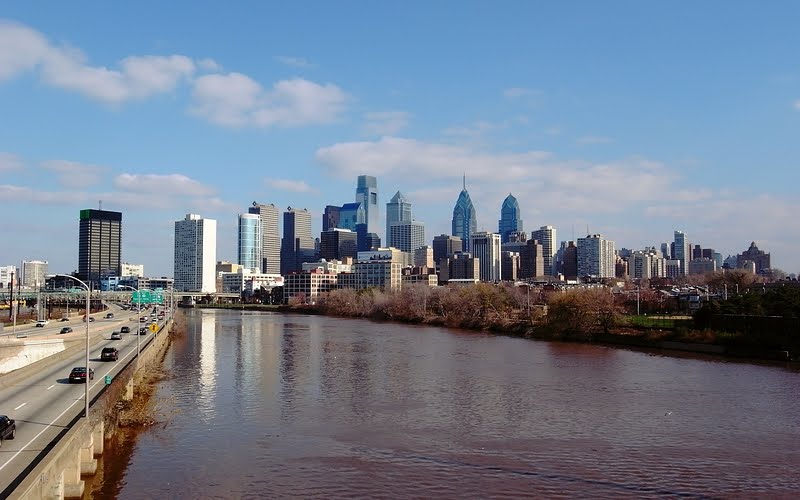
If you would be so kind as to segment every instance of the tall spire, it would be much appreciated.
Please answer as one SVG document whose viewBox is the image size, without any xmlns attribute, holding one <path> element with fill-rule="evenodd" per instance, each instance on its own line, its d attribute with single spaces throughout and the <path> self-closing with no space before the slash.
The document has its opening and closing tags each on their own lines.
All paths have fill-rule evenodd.
<svg viewBox="0 0 800 500">
<path fill-rule="evenodd" d="M 463 177 L 463 190 L 467 191 L 466 190 L 466 176 L 464 172 Z"/>
</svg>

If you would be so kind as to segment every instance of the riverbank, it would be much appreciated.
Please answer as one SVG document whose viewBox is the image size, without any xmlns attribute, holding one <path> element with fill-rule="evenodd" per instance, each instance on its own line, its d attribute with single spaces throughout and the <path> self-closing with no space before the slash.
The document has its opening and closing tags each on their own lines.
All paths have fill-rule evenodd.
<svg viewBox="0 0 800 500">
<path fill-rule="evenodd" d="M 781 349 L 770 349 L 736 343 L 737 336 L 723 332 L 703 331 L 681 328 L 632 328 L 628 326 L 611 327 L 607 332 L 595 332 L 587 334 L 573 334 L 560 329 L 549 328 L 545 323 L 534 324 L 519 322 L 492 323 L 488 325 L 474 322 L 456 325 L 448 324 L 443 317 L 430 317 L 417 321 L 405 319 L 400 320 L 389 318 L 384 314 L 365 316 L 361 314 L 328 314 L 320 307 L 308 305 L 291 306 L 286 305 L 242 304 L 207 304 L 194 307 L 207 308 L 287 313 L 320 314 L 337 317 L 350 317 L 410 324 L 450 327 L 476 331 L 489 331 L 496 334 L 528 338 L 538 340 L 562 342 L 573 342 L 664 351 L 675 351 L 693 353 L 743 360 L 766 361 L 793 363 L 800 363 L 800 355 Z M 727 342 L 715 342 L 722 338 Z"/>
</svg>

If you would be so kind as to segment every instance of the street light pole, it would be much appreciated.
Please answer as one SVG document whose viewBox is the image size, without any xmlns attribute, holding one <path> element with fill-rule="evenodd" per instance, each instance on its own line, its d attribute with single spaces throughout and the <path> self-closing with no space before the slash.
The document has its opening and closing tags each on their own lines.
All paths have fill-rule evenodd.
<svg viewBox="0 0 800 500">
<path fill-rule="evenodd" d="M 88 419 L 89 411 L 89 389 L 90 381 L 89 352 L 90 348 L 89 345 L 90 337 L 89 332 L 90 296 L 91 293 L 89 285 L 81 280 L 73 276 L 64 274 L 54 274 L 47 277 L 64 277 L 72 279 L 81 284 L 86 290 L 86 310 L 85 321 L 86 325 L 85 336 L 85 366 L 86 372 L 84 402 L 84 417 Z"/>
</svg>

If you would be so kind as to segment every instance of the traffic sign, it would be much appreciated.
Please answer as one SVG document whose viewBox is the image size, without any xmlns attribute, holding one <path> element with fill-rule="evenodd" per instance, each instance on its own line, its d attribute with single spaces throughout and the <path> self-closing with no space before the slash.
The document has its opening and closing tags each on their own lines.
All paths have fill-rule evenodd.
<svg viewBox="0 0 800 500">
<path fill-rule="evenodd" d="M 112 381 L 112 377 L 110 375 L 106 375 L 105 378 L 105 385 L 110 385 Z"/>
<path fill-rule="evenodd" d="M 135 304 L 147 304 L 152 303 L 153 300 L 152 291 L 144 289 L 146 290 L 138 290 L 133 292 L 131 302 Z"/>
<path fill-rule="evenodd" d="M 149 328 L 151 332 L 156 333 L 158 330 L 158 324 L 156 323 L 152 323 L 149 327 Z"/>
</svg>

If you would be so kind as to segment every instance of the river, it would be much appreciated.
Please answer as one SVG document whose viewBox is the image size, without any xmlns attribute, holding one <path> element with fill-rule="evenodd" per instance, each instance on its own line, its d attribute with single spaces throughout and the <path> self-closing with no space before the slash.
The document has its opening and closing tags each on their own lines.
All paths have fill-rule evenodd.
<svg viewBox="0 0 800 500">
<path fill-rule="evenodd" d="M 189 310 L 187 335 L 172 346 L 164 364 L 172 375 L 159 384 L 155 397 L 158 423 L 104 461 L 105 480 L 94 488 L 94 497 L 143 498 L 401 498 L 570 497 L 656 498 L 664 496 L 702 498 L 796 497 L 800 490 L 800 373 L 795 369 L 693 357 L 682 357 L 592 345 L 547 342 L 447 329 L 315 316 L 212 310 Z"/>
</svg>

